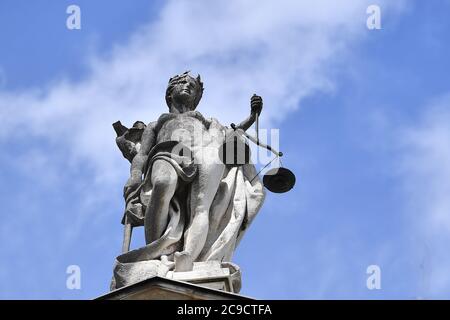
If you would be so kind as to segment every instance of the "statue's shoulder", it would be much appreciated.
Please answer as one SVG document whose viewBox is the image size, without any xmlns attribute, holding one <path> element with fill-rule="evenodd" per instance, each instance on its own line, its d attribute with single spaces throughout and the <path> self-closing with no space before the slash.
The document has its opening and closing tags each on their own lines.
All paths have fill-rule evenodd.
<svg viewBox="0 0 450 320">
<path fill-rule="evenodd" d="M 204 115 L 200 112 L 196 110 L 191 111 L 185 112 L 187 113 L 185 114 L 193 117 L 201 121 L 206 128 L 209 129 L 211 122 L 211 120 L 214 118 L 208 118 L 204 117 Z"/>
<path fill-rule="evenodd" d="M 176 117 L 176 115 L 172 113 L 165 113 L 161 114 L 156 122 L 154 122 L 153 129 L 155 132 L 159 132 L 159 131 L 165 122 Z"/>
<path fill-rule="evenodd" d="M 141 135 L 139 142 L 143 142 L 154 136 L 156 133 L 155 129 L 157 122 L 155 121 L 151 121 L 153 122 L 149 122 L 144 129 Z"/>
<path fill-rule="evenodd" d="M 172 117 L 176 116 L 172 113 L 162 113 L 159 117 L 157 121 L 155 123 L 157 124 L 161 122 L 162 121 L 166 120 L 170 118 L 174 118 Z"/>
<path fill-rule="evenodd" d="M 219 131 L 227 130 L 228 128 L 220 123 L 216 118 L 212 117 L 210 118 L 207 119 L 207 120 L 209 123 L 209 127 L 210 131 L 212 129 L 221 130 Z"/>
<path fill-rule="evenodd" d="M 149 122 L 146 127 L 144 131 L 144 132 L 147 131 L 147 132 L 150 131 L 154 131 L 158 122 L 156 121 L 151 121 L 153 122 Z"/>
<path fill-rule="evenodd" d="M 207 118 L 207 121 L 211 122 L 209 123 L 220 124 L 220 123 L 216 118 L 212 117 L 209 117 L 211 118 Z"/>
</svg>

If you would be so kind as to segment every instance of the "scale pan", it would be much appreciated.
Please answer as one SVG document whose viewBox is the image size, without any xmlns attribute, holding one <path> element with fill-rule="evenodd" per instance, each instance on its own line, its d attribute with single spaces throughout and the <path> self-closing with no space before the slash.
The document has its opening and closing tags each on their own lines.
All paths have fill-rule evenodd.
<svg viewBox="0 0 450 320">
<path fill-rule="evenodd" d="M 287 192 L 293 188 L 295 184 L 296 180 L 295 175 L 287 168 L 280 167 L 278 168 L 274 168 L 270 170 L 264 175 L 263 179 L 263 183 L 266 188 L 270 191 L 276 193 L 283 193 Z"/>
</svg>

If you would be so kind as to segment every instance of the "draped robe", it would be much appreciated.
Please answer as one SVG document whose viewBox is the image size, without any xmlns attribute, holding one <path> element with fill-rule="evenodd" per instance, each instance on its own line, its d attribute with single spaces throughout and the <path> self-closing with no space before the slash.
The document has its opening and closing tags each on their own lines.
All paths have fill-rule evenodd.
<svg viewBox="0 0 450 320">
<path fill-rule="evenodd" d="M 170 269 L 167 265 L 161 262 L 161 256 L 167 256 L 169 260 L 173 260 L 174 253 L 183 250 L 185 232 L 191 218 L 197 195 L 193 193 L 192 185 L 200 182 L 198 176 L 199 166 L 205 166 L 206 170 L 216 170 L 211 160 L 218 161 L 217 155 L 220 146 L 231 136 L 235 134 L 234 130 L 221 125 L 216 119 L 206 119 L 197 111 L 189 111 L 184 116 L 197 118 L 203 125 L 201 142 L 187 147 L 183 144 L 168 138 L 157 140 L 157 144 L 151 150 L 148 156 L 142 184 L 127 198 L 123 223 L 130 223 L 134 226 L 144 226 L 144 216 L 152 194 L 151 174 L 153 161 L 160 160 L 166 161 L 172 165 L 178 175 L 177 189 L 170 202 L 167 226 L 161 237 L 143 247 L 125 253 L 117 257 L 113 275 L 112 290 L 144 279 L 155 275 L 165 276 Z M 209 222 L 206 241 L 196 261 L 218 261 L 228 266 L 238 274 L 239 268 L 231 262 L 233 254 L 242 237 L 261 207 L 265 196 L 263 185 L 256 173 L 254 165 L 250 163 L 238 167 L 225 165 L 221 169 L 223 173 L 217 182 L 218 188 L 212 189 L 207 186 L 203 186 L 207 192 L 212 192 L 214 196 L 209 212 Z M 155 133 L 160 136 L 160 130 L 168 130 L 166 123 L 175 116 L 168 114 L 163 114 L 158 121 L 155 128 Z M 199 160 L 199 153 L 204 157 Z"/>
</svg>

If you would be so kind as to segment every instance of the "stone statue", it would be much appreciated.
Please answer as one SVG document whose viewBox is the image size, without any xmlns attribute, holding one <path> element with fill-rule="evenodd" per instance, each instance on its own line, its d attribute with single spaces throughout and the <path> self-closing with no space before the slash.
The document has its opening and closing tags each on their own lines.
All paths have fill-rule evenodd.
<svg viewBox="0 0 450 320">
<path fill-rule="evenodd" d="M 215 268 L 228 270 L 234 284 L 232 291 L 238 292 L 240 288 L 240 268 L 231 262 L 233 252 L 263 203 L 265 195 L 264 189 L 253 164 L 249 163 L 239 166 L 226 165 L 219 158 L 217 150 L 235 133 L 235 129 L 223 126 L 215 118 L 206 118 L 196 109 L 202 97 L 203 84 L 199 76 L 195 78 L 187 72 L 170 78 L 166 93 L 166 101 L 170 113 L 163 113 L 158 120 L 147 125 L 138 120 L 130 130 L 117 121 L 113 126 L 118 136 L 116 142 L 125 158 L 131 162 L 131 174 L 124 188 L 125 212 L 122 222 L 125 226 L 125 235 L 123 253 L 117 257 L 112 284 L 112 290 L 156 275 L 176 279 L 176 275 L 185 275 L 190 272 L 200 276 L 200 270 Z M 262 109 L 262 98 L 254 95 L 251 100 L 250 116 L 236 127 L 245 131 L 252 125 Z M 146 246 L 128 252 L 132 227 L 144 226 Z"/>
</svg>

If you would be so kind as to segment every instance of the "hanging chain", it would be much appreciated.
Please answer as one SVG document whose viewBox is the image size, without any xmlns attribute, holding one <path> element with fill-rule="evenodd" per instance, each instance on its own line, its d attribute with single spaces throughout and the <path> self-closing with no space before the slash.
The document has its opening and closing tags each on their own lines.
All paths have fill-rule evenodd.
<svg viewBox="0 0 450 320">
<path fill-rule="evenodd" d="M 279 158 L 279 156 L 275 156 L 274 158 L 261 169 L 250 181 L 251 184 L 255 178 L 266 168 L 275 160 L 278 158 Z"/>
</svg>

